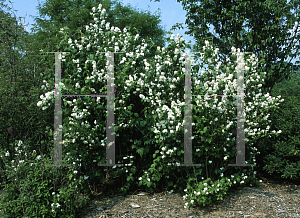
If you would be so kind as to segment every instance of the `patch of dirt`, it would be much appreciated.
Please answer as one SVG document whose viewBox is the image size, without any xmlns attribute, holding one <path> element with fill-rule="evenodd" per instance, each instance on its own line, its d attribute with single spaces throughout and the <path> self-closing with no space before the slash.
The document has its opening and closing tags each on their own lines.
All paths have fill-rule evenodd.
<svg viewBox="0 0 300 218">
<path fill-rule="evenodd" d="M 102 195 L 94 196 L 92 203 L 76 216 L 79 218 L 98 218 L 117 217 L 144 218 L 149 217 L 180 218 L 184 217 L 189 218 L 197 218 L 203 217 L 207 218 L 218 217 L 239 217 L 243 218 L 248 217 L 266 218 L 275 217 L 287 217 L 300 218 L 300 185 L 284 182 L 279 183 L 275 181 L 260 177 L 263 181 L 259 187 L 237 187 L 230 190 L 223 200 L 215 203 L 204 208 L 196 206 L 189 209 L 184 208 L 185 201 L 183 199 L 184 193 L 171 193 L 166 192 L 154 193 L 146 193 L 139 190 L 132 192 L 126 196 L 113 196 L 111 197 Z M 4 191 L 0 190 L 0 199 Z M 0 210 L 0 217 L 2 217 L 2 213 Z M 81 195 L 82 199 L 86 195 Z"/>
<path fill-rule="evenodd" d="M 237 187 L 230 190 L 223 200 L 215 203 L 204 208 L 198 207 L 193 207 L 189 209 L 183 208 L 186 202 L 182 199 L 185 193 L 174 193 L 170 194 L 165 192 L 157 193 L 152 194 L 138 191 L 125 197 L 121 196 L 115 196 L 111 197 L 105 196 L 97 196 L 98 200 L 93 200 L 91 204 L 77 216 L 83 218 L 98 218 L 117 217 L 144 218 L 149 217 L 180 218 L 184 217 L 191 218 L 205 217 L 210 218 L 214 217 L 218 218 L 222 217 L 226 218 L 231 217 L 239 218 L 252 217 L 263 218 L 278 217 L 291 217 L 296 218 L 300 217 L 300 186 L 295 184 L 287 183 L 283 183 L 279 184 L 273 181 L 260 177 L 263 181 L 259 187 Z"/>
</svg>

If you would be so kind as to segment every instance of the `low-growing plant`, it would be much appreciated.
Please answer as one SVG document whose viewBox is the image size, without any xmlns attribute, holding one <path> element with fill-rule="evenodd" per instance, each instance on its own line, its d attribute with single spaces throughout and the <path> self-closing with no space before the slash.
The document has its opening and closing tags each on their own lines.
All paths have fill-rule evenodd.
<svg viewBox="0 0 300 218">
<path fill-rule="evenodd" d="M 26 152 L 26 145 L 20 141 L 16 143 L 16 155 L 10 163 L 9 158 L 9 152 L 1 151 L 1 157 L 6 164 L 6 168 L 5 172 L 0 172 L 6 174 L 9 181 L 4 183 L 4 193 L 1 199 L 0 209 L 3 213 L 3 217 L 11 218 L 12 217 L 75 217 L 76 212 L 77 212 L 84 208 L 89 201 L 89 196 L 86 198 L 78 198 L 82 190 L 82 178 L 77 177 L 77 172 L 74 167 L 50 166 L 46 166 L 46 164 L 53 164 L 53 161 L 48 158 L 44 160 L 44 156 L 38 155 L 35 151 L 31 154 Z"/>
</svg>

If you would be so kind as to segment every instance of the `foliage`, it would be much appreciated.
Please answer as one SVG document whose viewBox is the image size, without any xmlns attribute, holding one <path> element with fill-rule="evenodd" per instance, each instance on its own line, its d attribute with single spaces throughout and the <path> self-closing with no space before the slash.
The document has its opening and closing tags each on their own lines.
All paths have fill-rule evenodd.
<svg viewBox="0 0 300 218">
<path fill-rule="evenodd" d="M 298 182 L 300 178 L 300 140 L 299 136 L 300 116 L 300 104 L 299 100 L 300 95 L 299 90 L 299 74 L 294 74 L 290 80 L 284 81 L 276 85 L 273 90 L 273 94 L 276 95 L 280 94 L 286 100 L 275 112 L 271 113 L 272 125 L 276 128 L 282 129 L 282 134 L 276 137 L 262 140 L 258 146 L 262 151 L 261 156 L 257 158 L 260 159 L 260 164 L 265 172 L 269 174 L 274 178 L 278 180 L 283 180 L 283 179 L 294 182 Z"/>
<path fill-rule="evenodd" d="M 298 132 L 299 128 L 298 115 L 299 108 L 298 106 L 299 86 L 292 82 L 293 73 L 297 68 L 298 60 L 294 65 L 291 61 L 295 58 L 299 57 L 299 23 L 300 19 L 299 12 L 299 0 L 284 1 L 264 1 L 260 0 L 250 1 L 225 1 L 177 0 L 187 12 L 187 18 L 185 23 L 189 30 L 185 33 L 195 37 L 196 43 L 192 50 L 201 52 L 206 40 L 210 39 L 220 50 L 222 62 L 227 63 L 226 59 L 230 53 L 231 46 L 243 48 L 243 51 L 252 52 L 258 56 L 259 60 L 259 67 L 262 72 L 267 72 L 267 77 L 263 86 L 262 92 L 276 95 L 280 94 L 286 101 L 275 111 L 270 111 L 270 115 L 272 121 L 271 126 L 276 129 L 277 128 L 283 131 L 281 136 L 262 139 L 256 145 L 262 152 L 258 158 L 258 165 L 263 175 L 267 175 L 266 171 L 261 170 L 264 168 L 276 178 L 288 178 L 294 182 L 299 179 L 299 160 L 298 153 L 299 147 Z M 210 25 L 214 26 L 214 33 L 209 31 Z M 173 28 L 182 28 L 182 24 L 177 24 Z M 293 28 L 294 34 L 290 33 Z M 153 0 L 156 2 L 161 0 Z"/>
<path fill-rule="evenodd" d="M 1 58 L 1 67 L 0 71 L 1 81 L 0 97 L 1 95 L 0 116 L 1 130 L 1 141 L 0 139 L 1 149 L 7 150 L 13 155 L 9 157 L 13 160 L 12 156 L 16 153 L 13 142 L 18 139 L 22 139 L 25 142 L 35 139 L 34 147 L 31 145 L 25 148 L 32 151 L 34 148 L 42 153 L 48 153 L 48 148 L 38 142 L 41 140 L 46 140 L 44 136 L 45 130 L 40 128 L 45 125 L 44 121 L 51 118 L 51 116 L 43 116 L 43 112 L 37 109 L 36 104 L 38 97 L 43 92 L 39 88 L 41 84 L 37 82 L 38 76 L 38 69 L 36 72 L 28 71 L 31 67 L 31 63 L 40 64 L 42 63 L 34 62 L 34 57 L 29 55 L 29 48 L 31 45 L 27 40 L 28 34 L 24 31 L 24 27 L 17 23 L 17 19 L 6 12 L 1 8 L 2 28 L 0 33 L 2 53 L 0 54 Z M 0 169 L 4 169 L 5 167 L 1 159 Z M 8 134 L 7 128 L 12 128 L 12 134 Z M 2 1 L 1 3 L 1 7 L 7 7 Z M 2 173 L 3 179 L 7 179 Z"/>
<path fill-rule="evenodd" d="M 43 19 L 36 17 L 35 20 L 37 24 L 33 24 L 34 28 L 31 30 L 35 32 L 36 41 L 40 48 L 49 51 L 54 51 L 62 39 L 57 32 L 63 27 L 69 27 L 65 30 L 67 32 L 78 40 L 80 40 L 86 24 L 90 23 L 93 18 L 90 14 L 92 7 L 97 7 L 100 2 L 106 10 L 107 16 L 106 22 L 109 22 L 111 26 L 116 26 L 122 29 L 129 26 L 133 33 L 134 34 L 139 34 L 139 37 L 146 40 L 147 39 L 159 46 L 164 47 L 166 41 L 164 37 L 167 33 L 158 25 L 161 21 L 159 18 L 160 15 L 151 15 L 149 11 L 147 13 L 133 9 L 129 6 L 124 6 L 119 2 L 115 0 L 111 1 L 107 0 L 89 1 L 91 0 L 78 0 L 74 1 L 68 0 L 61 1 L 55 0 L 47 0 L 43 5 L 38 7 L 41 17 L 50 16 L 50 20 Z M 59 51 L 63 51 L 63 47 L 59 47 Z M 155 57 L 153 53 L 151 57 Z"/>
<path fill-rule="evenodd" d="M 7 134 L 7 131 L 3 131 L 0 143 L 3 149 L 8 148 L 11 153 L 14 154 L 13 142 L 16 140 L 21 140 L 28 145 L 29 150 L 36 150 L 49 157 L 49 151 L 52 147 L 47 147 L 46 142 L 50 140 L 47 133 L 48 129 L 53 128 L 54 116 L 53 112 L 54 106 L 45 111 L 37 110 L 36 105 L 40 96 L 43 94 L 43 89 L 51 87 L 43 87 L 43 81 L 47 81 L 53 79 L 54 69 L 53 65 L 54 61 L 54 54 L 44 54 L 43 51 L 58 51 L 57 44 L 61 40 L 57 34 L 60 29 L 60 24 L 68 26 L 71 33 L 79 37 L 78 31 L 91 19 L 90 10 L 96 2 L 84 1 L 48 1 L 39 7 L 41 16 L 50 15 L 50 21 L 44 20 L 40 18 L 36 18 L 37 24 L 34 29 L 35 33 L 28 34 L 23 27 L 17 26 L 18 33 L 13 29 L 17 19 L 8 19 L 8 14 L 2 13 L 4 21 L 1 33 L 1 47 L 5 52 L 1 54 L 1 76 L 1 95 L 0 116 L 1 124 L 7 124 L 0 129 L 5 130 L 11 126 L 13 130 L 13 135 Z M 142 34 L 140 38 L 150 39 L 162 46 L 164 45 L 164 31 L 158 26 L 159 20 L 158 16 L 151 15 L 147 13 L 136 11 L 129 7 L 119 4 L 112 10 L 108 9 L 108 20 L 113 24 L 115 23 L 124 27 L 127 25 L 137 28 L 135 31 Z M 135 24 L 126 17 L 131 17 L 135 20 L 148 20 L 148 23 L 140 22 Z M 117 3 L 108 1 L 105 1 L 104 5 L 110 6 Z M 149 32 L 149 24 L 155 30 L 153 33 Z M 22 54 L 20 54 L 13 49 L 13 44 Z M 5 167 L 2 162 L 1 168 Z M 81 7 L 84 2 L 85 7 Z M 10 45 L 9 49 L 6 45 Z M 12 83 L 7 81 L 12 80 Z"/>
<path fill-rule="evenodd" d="M 46 158 L 52 157 L 53 143 L 53 133 L 51 136 L 51 129 L 53 129 L 54 111 L 53 104 L 49 103 L 47 110 L 41 111 L 36 106 L 38 100 L 44 90 L 51 88 L 48 84 L 42 85 L 44 81 L 48 81 L 53 79 L 53 66 L 54 58 L 43 54 L 41 50 L 45 49 L 43 42 L 51 42 L 48 38 L 38 34 L 27 34 L 23 27 L 14 26 L 16 22 L 16 19 L 9 20 L 9 14 L 2 13 L 5 22 L 2 27 L 6 30 L 1 31 L 1 46 L 4 52 L 1 55 L 1 65 L 6 68 L 1 70 L 1 87 L 9 87 L 1 89 L 1 106 L 4 106 L 0 109 L 1 115 L 1 125 L 7 124 L 12 127 L 14 135 L 10 136 L 5 131 L 1 132 L 3 138 L 11 137 L 8 142 L 4 141 L 1 142 L 1 151 L 11 154 L 5 158 L 1 158 L 1 176 L 5 176 L 3 184 L 7 184 L 6 189 L 8 189 L 17 196 L 20 192 L 18 185 L 14 185 L 11 178 L 15 178 L 14 172 L 6 167 L 10 166 L 7 162 L 15 161 L 30 162 L 30 158 L 26 160 L 18 160 L 17 153 L 17 147 L 14 141 L 22 140 L 25 145 L 22 149 L 30 154 L 34 151 Z M 25 206 L 20 209 L 18 200 L 14 199 L 15 207 L 11 206 L 6 208 L 6 212 L 10 211 L 8 214 L 13 211 L 17 214 L 19 212 L 24 215 L 23 209 L 27 207 L 27 214 L 32 214 L 36 209 Z M 19 177 L 20 183 L 28 184 L 27 188 L 30 187 L 35 190 L 40 183 L 33 183 L 25 176 L 27 171 L 26 167 L 19 170 L 24 173 Z M 152 27 L 156 28 L 157 21 L 156 16 L 151 16 L 143 13 L 140 17 L 153 22 Z M 140 39 L 144 37 L 148 40 L 148 26 L 152 23 L 145 24 L 138 30 L 143 33 Z M 159 28 L 157 28 L 157 37 L 152 34 L 151 37 L 155 38 L 158 44 L 162 42 L 162 35 Z M 124 14 L 129 16 L 131 15 L 138 19 L 140 14 L 129 10 Z M 57 44 L 53 43 L 48 51 L 57 51 Z M 36 169 L 37 173 L 33 176 L 39 181 L 41 175 L 39 170 Z M 8 126 L 1 126 L 1 130 L 6 130 Z M 20 95 L 9 98 L 16 93 L 20 93 Z M 44 28 L 47 32 L 51 33 L 51 29 Z M 11 196 L 6 196 L 5 199 L 11 200 Z M 19 49 L 20 53 L 15 51 L 13 47 Z M 11 85 L 9 80 L 17 81 Z M 7 44 L 12 45 L 5 50 Z M 5 76 L 5 72 L 9 72 L 10 75 Z M 149 51 L 148 56 L 154 56 Z M 62 187 L 60 191 L 67 192 Z M 52 32 L 59 30 L 54 28 Z M 17 27 L 19 31 L 14 31 Z M 61 39 L 56 38 L 57 42 Z M 122 25 L 127 24 L 124 21 Z M 87 186 L 84 190 L 88 190 Z M 68 214 L 67 210 L 64 214 Z M 120 11 L 123 8 L 119 7 Z"/>
<path fill-rule="evenodd" d="M 16 143 L 16 150 L 18 153 L 12 162 L 9 159 L 10 153 L 8 152 L 1 151 L 1 158 L 5 161 L 7 170 L 6 171 L 8 180 L 4 184 L 4 188 L 5 192 L 1 198 L 0 209 L 3 213 L 3 218 L 16 217 L 62 217 L 62 213 L 68 217 L 75 217 L 75 214 L 79 212 L 81 208 L 87 205 L 89 197 L 79 198 L 78 190 L 80 190 L 82 180 L 77 176 L 77 172 L 71 167 L 46 166 L 46 164 L 52 164 L 54 160 L 51 160 L 44 155 L 37 155 L 37 153 L 34 149 L 29 158 L 29 153 L 25 152 L 26 145 L 20 141 Z M 53 157 L 53 150 L 51 154 Z"/>
<path fill-rule="evenodd" d="M 150 59 L 150 51 L 154 46 L 149 39 L 143 40 L 128 33 L 131 29 L 121 31 L 117 28 L 111 28 L 103 23 L 103 32 L 99 33 L 101 39 L 95 47 L 94 40 L 99 39 L 94 35 L 96 28 L 91 24 L 85 27 L 81 44 L 70 37 L 68 31 L 64 32 L 60 46 L 70 52 L 62 66 L 67 76 L 63 80 L 63 90 L 72 93 L 83 93 L 87 94 L 96 93 L 106 85 L 105 80 L 107 57 L 98 53 L 110 49 L 124 52 L 121 63 L 115 67 L 116 106 L 115 111 L 117 115 L 115 124 L 117 151 L 116 162 L 126 164 L 130 152 L 130 163 L 124 167 L 107 167 L 103 172 L 95 163 L 105 163 L 105 116 L 105 100 L 93 98 L 88 99 L 80 98 L 69 101 L 64 98 L 63 133 L 64 137 L 63 156 L 63 162 L 72 164 L 72 168 L 54 170 L 53 166 L 48 172 L 42 165 L 52 163 L 46 156 L 44 163 L 38 162 L 35 171 L 30 172 L 29 159 L 19 156 L 14 160 L 20 165 L 16 169 L 8 167 L 6 172 L 10 180 L 5 187 L 8 194 L 1 200 L 7 216 L 24 216 L 28 215 L 62 217 L 66 216 L 70 217 L 88 202 L 83 200 L 79 205 L 73 203 L 76 198 L 92 184 L 101 183 L 110 187 L 113 183 L 118 185 L 118 191 L 124 194 L 137 183 L 148 191 L 158 188 L 159 182 L 165 189 L 173 188 L 180 192 L 187 185 L 186 201 L 190 201 L 189 206 L 195 201 L 200 205 L 205 205 L 222 198 L 233 184 L 243 184 L 258 185 L 253 169 L 232 168 L 227 171 L 226 162 L 215 157 L 222 157 L 226 160 L 235 161 L 235 149 L 229 150 L 212 149 L 211 143 L 217 145 L 227 135 L 236 131 L 227 130 L 222 137 L 217 135 L 204 130 L 201 122 L 197 123 L 196 133 L 206 133 L 205 145 L 201 151 L 196 154 L 196 163 L 200 162 L 203 166 L 197 167 L 197 174 L 194 167 L 185 167 L 167 166 L 168 162 L 183 162 L 182 124 L 177 121 L 183 119 L 182 112 L 184 107 L 174 104 L 173 94 L 179 102 L 184 102 L 183 84 L 184 76 L 182 67 L 183 55 L 177 54 L 178 50 L 183 51 L 187 42 L 177 37 L 176 42 L 172 39 L 168 48 L 155 47 L 156 60 Z M 36 103 L 44 110 L 50 110 L 53 99 L 49 92 L 41 96 L 42 102 Z M 255 158 L 256 152 L 251 143 L 247 143 L 247 149 L 253 149 L 245 158 Z M 50 76 L 42 90 L 50 91 L 54 84 Z M 165 134 L 166 126 L 175 127 L 171 121 L 175 114 L 177 128 Z M 58 188 L 53 191 L 60 194 L 51 196 L 52 181 L 58 181 Z M 259 82 L 259 76 L 255 73 L 249 85 L 255 91 L 253 84 Z M 150 95 L 150 85 L 154 86 L 152 92 L 161 97 L 154 102 Z M 195 119 L 206 112 L 199 109 L 194 109 Z M 22 195 L 24 190 L 34 190 L 28 199 Z M 25 202 L 40 201 L 38 207 L 44 209 L 36 210 L 37 206 Z M 47 208 L 60 205 L 54 214 Z M 56 178 L 42 176 L 56 173 Z M 5 159 L 7 166 L 14 165 L 9 160 Z M 49 137 L 53 137 L 53 130 L 49 128 Z M 48 141 L 47 146 L 52 147 L 54 141 Z M 41 159 L 33 152 L 32 158 Z M 168 79 L 175 77 L 172 85 Z M 211 113 L 208 119 L 212 119 L 215 114 Z M 248 136 L 251 140 L 255 142 L 255 137 Z M 2 152 L 2 157 L 6 157 L 7 152 Z M 12 180 L 17 177 L 19 182 Z M 134 52 L 127 52 L 131 48 Z M 220 170 L 214 166 L 221 166 Z M 26 177 L 27 173 L 33 177 Z M 205 191 L 210 192 L 207 197 Z M 212 125 L 203 122 L 209 127 Z M 215 159 L 210 163 L 211 157 Z M 93 13 L 99 17 L 99 13 Z M 172 181 L 178 181 L 175 185 Z M 197 141 L 202 137 L 198 136 Z M 230 70 L 234 70 L 234 65 Z M 83 182 L 83 178 L 88 181 Z"/>
<path fill-rule="evenodd" d="M 193 144 L 196 148 L 200 144 L 201 146 L 196 149 L 196 155 L 202 159 L 206 158 L 206 181 L 197 182 L 196 177 L 196 186 L 187 186 L 185 200 L 190 202 L 185 205 L 189 207 L 195 202 L 200 205 L 204 206 L 212 203 L 213 201 L 222 199 L 230 187 L 236 184 L 242 184 L 259 185 L 255 176 L 257 172 L 252 169 L 247 170 L 242 168 L 233 170 L 232 166 L 225 174 L 224 171 L 228 170 L 228 166 L 219 168 L 222 172 L 219 180 L 216 168 L 223 166 L 218 160 L 224 156 L 224 161 L 234 159 L 236 150 L 234 146 L 235 142 L 235 138 L 231 138 L 233 132 L 236 133 L 236 126 L 234 131 L 229 131 L 229 137 L 223 134 L 234 123 L 230 119 L 236 119 L 236 109 L 232 114 L 229 119 L 226 117 L 230 111 L 219 110 L 215 111 L 218 115 L 214 113 L 208 114 L 212 107 L 208 103 L 196 100 L 197 106 L 202 106 L 202 111 L 204 106 L 208 109 L 199 114 L 196 111 L 195 118 L 197 121 L 194 128 L 200 129 L 196 132 L 201 134 L 201 141 L 207 141 L 211 144 L 216 145 L 213 149 L 209 146 L 205 146 L 204 142 Z M 245 140 L 246 150 L 245 160 L 253 160 L 256 167 L 256 158 L 257 148 L 254 146 L 255 142 L 274 134 L 278 136 L 275 129 L 271 132 L 272 128 L 266 125 L 272 121 L 268 119 L 269 114 L 265 116 L 269 111 L 275 110 L 267 105 L 278 105 L 275 99 L 267 94 L 263 96 L 261 93 L 257 93 L 257 87 L 262 87 L 265 72 L 258 75 L 255 68 L 257 61 L 253 60 L 254 55 L 251 55 L 250 60 L 245 63 L 245 83 L 247 92 L 245 98 L 245 109 L 246 113 L 245 122 Z M 240 68 L 236 65 L 228 64 L 224 66 L 221 62 L 217 63 L 218 59 L 211 49 L 206 45 L 204 49 L 205 53 L 200 55 L 205 62 L 200 65 L 208 64 L 208 78 L 205 71 L 201 72 L 199 80 L 195 82 L 195 90 L 197 94 L 200 90 L 204 93 L 211 94 L 218 92 L 224 89 L 222 99 L 228 94 L 233 94 L 229 87 L 236 87 L 236 79 L 232 80 L 233 75 L 229 72 L 235 72 Z M 235 52 L 235 48 L 232 49 L 231 61 L 241 61 L 243 55 Z M 217 99 L 215 99 L 213 107 L 219 106 Z M 204 86 L 198 86 L 200 81 L 204 81 Z M 247 144 L 252 146 L 247 151 Z M 219 124 L 225 128 L 218 129 Z M 195 180 L 194 178 L 189 178 L 189 182 Z M 210 135 L 208 129 L 214 133 Z M 214 53 L 218 53 L 217 47 Z M 254 105 L 259 106 L 256 110 Z M 224 72 L 226 76 L 219 73 Z M 257 98 L 258 103 L 253 99 Z M 248 73 L 253 71 L 253 75 Z M 264 102 L 258 102 L 263 100 L 267 100 Z M 222 123 L 227 120 L 227 124 Z M 277 133 L 281 133 L 280 129 Z M 195 140 L 198 141 L 195 135 Z M 239 169 L 239 172 L 234 171 Z M 203 115 L 205 111 L 206 116 Z M 216 117 L 213 121 L 213 117 Z"/>
<path fill-rule="evenodd" d="M 225 128 L 212 128 L 212 118 L 216 116 L 220 119 L 225 118 L 213 112 L 209 105 L 204 105 L 209 109 L 203 110 L 199 101 L 196 101 L 198 107 L 193 118 L 202 117 L 196 125 L 197 133 L 204 132 L 205 144 L 196 144 L 196 161 L 201 164 L 196 173 L 194 168 L 190 167 L 180 168 L 169 163 L 183 162 L 182 156 L 184 147 L 183 139 L 182 116 L 184 97 L 183 89 L 184 71 L 181 64 L 185 57 L 178 51 L 183 51 L 185 44 L 179 36 L 174 41 L 174 35 L 169 39 L 170 45 L 166 48 L 157 47 L 155 60 L 144 57 L 152 46 L 139 39 L 139 35 L 133 36 L 125 28 L 121 32 L 119 28 L 111 27 L 98 17 L 104 15 L 104 10 L 93 8 L 94 22 L 87 26 L 81 41 L 74 40 L 62 28 L 61 33 L 65 35 L 61 45 L 68 52 L 64 58 L 63 68 L 69 77 L 62 80 L 62 92 L 96 94 L 106 85 L 107 55 L 99 53 L 107 51 L 125 52 L 121 62 L 114 67 L 115 79 L 115 113 L 119 116 L 115 116 L 116 146 L 116 163 L 123 163 L 126 167 L 105 167 L 106 175 L 97 167 L 97 163 L 105 164 L 105 143 L 107 143 L 105 135 L 105 100 L 93 98 L 75 98 L 70 99 L 64 98 L 65 112 L 63 119 L 63 133 L 65 137 L 63 143 L 63 155 L 77 164 L 78 170 L 88 177 L 89 184 L 102 183 L 107 186 L 111 183 L 119 184 L 118 193 L 126 194 L 136 183 L 148 191 L 152 191 L 162 184 L 166 189 L 171 188 L 181 192 L 190 177 L 200 178 L 204 176 L 220 183 L 222 192 L 214 200 L 220 199 L 226 192 L 231 183 L 224 174 L 227 161 L 235 160 L 234 138 L 235 129 L 230 127 L 233 123 L 235 113 L 232 109 L 232 102 L 226 99 L 226 109 L 230 108 L 230 117 L 226 117 L 226 121 L 231 123 Z M 256 84 L 260 82 L 264 74 L 247 75 L 249 88 L 253 92 L 247 96 L 264 103 L 265 107 L 254 109 L 258 102 L 247 108 L 249 112 L 247 119 L 251 120 L 259 113 L 257 124 L 247 121 L 249 142 L 246 149 L 253 149 L 246 156 L 255 162 L 256 148 L 251 148 L 252 142 L 266 135 L 270 127 L 266 125 L 269 120 L 263 119 L 263 110 L 277 106 L 277 100 L 268 95 L 263 96 L 259 99 L 260 94 L 255 94 Z M 227 176 L 232 173 L 236 175 L 233 183 L 256 185 L 258 182 L 253 171 L 254 164 L 251 169 L 242 171 L 241 167 L 226 171 Z M 48 102 L 53 102 L 51 91 L 49 90 L 37 105 L 46 110 Z M 225 71 L 228 77 L 234 79 L 231 73 L 236 69 L 237 65 L 218 66 L 216 72 L 221 73 L 218 69 Z M 258 123 L 264 126 L 261 136 L 252 136 Z M 214 82 L 207 78 L 204 91 L 212 92 L 207 86 Z M 212 158 L 215 164 L 207 169 L 207 158 Z M 204 55 L 207 59 L 213 53 L 209 49 Z M 226 151 L 224 138 L 227 138 L 229 150 Z M 210 196 L 200 196 L 206 199 L 213 199 L 214 193 Z M 250 69 L 247 62 L 247 71 L 254 70 L 255 62 Z M 211 117 L 204 119 L 203 114 L 209 112 Z M 211 66 L 217 63 L 209 58 Z M 223 84 L 227 90 L 232 85 Z M 218 149 L 212 148 L 211 144 L 217 145 Z M 232 55 L 232 60 L 236 61 L 236 55 Z M 274 131 L 270 135 L 281 133 Z M 237 82 L 236 78 L 229 84 Z M 219 104 L 217 110 L 223 109 Z M 178 184 L 172 184 L 175 179 Z M 214 166 L 222 167 L 217 170 Z M 213 66 L 209 68 L 214 72 Z M 213 91 L 217 90 L 215 84 Z M 52 86 L 53 81 L 48 81 Z M 193 197 L 191 192 L 188 197 Z M 127 163 L 128 155 L 130 159 Z"/>
<path fill-rule="evenodd" d="M 189 30 L 185 33 L 195 37 L 196 42 L 193 48 L 194 51 L 201 52 L 206 40 L 210 38 L 213 42 L 220 50 L 222 62 L 226 63 L 226 57 L 228 57 L 232 46 L 239 48 L 246 52 L 253 52 L 259 59 L 259 67 L 263 72 L 267 72 L 267 77 L 263 86 L 263 94 L 270 93 L 274 85 L 284 79 L 289 79 L 296 66 L 291 61 L 294 57 L 299 57 L 300 40 L 299 25 L 294 24 L 300 21 L 300 15 L 299 0 L 292 0 L 288 2 L 285 0 L 278 1 L 268 0 L 227 1 L 229 0 L 216 1 L 196 0 L 177 0 L 187 12 L 186 17 L 186 23 Z M 215 29 L 215 34 L 208 31 L 211 24 Z M 182 24 L 177 24 L 172 28 L 181 28 Z M 289 32 L 293 28 L 295 35 Z M 291 57 L 290 62 L 285 62 L 289 57 Z M 300 62 L 296 60 L 295 64 L 299 64 Z M 161 0 L 153 0 L 157 3 Z"/>
</svg>

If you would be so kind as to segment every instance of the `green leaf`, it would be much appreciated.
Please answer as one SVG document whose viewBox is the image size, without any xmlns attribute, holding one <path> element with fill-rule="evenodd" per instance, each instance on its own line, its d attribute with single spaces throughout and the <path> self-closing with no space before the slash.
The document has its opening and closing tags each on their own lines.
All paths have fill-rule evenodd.
<svg viewBox="0 0 300 218">
<path fill-rule="evenodd" d="M 134 113 L 135 118 L 136 117 L 139 117 L 138 113 Z"/>
<path fill-rule="evenodd" d="M 128 110 L 132 110 L 132 106 L 128 106 Z"/>
<path fill-rule="evenodd" d="M 144 148 L 139 148 L 138 150 L 137 148 L 137 153 L 142 157 L 144 152 Z"/>
<path fill-rule="evenodd" d="M 145 126 L 145 122 L 143 121 L 141 121 L 140 124 L 143 128 Z"/>
<path fill-rule="evenodd" d="M 116 131 L 117 133 L 117 130 L 121 127 L 117 126 L 114 126 L 115 133 Z"/>
</svg>

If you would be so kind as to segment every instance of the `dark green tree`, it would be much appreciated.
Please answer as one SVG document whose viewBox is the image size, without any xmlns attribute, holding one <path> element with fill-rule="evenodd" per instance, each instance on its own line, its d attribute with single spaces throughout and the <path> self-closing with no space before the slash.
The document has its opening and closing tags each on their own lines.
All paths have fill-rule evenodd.
<svg viewBox="0 0 300 218">
<path fill-rule="evenodd" d="M 33 24 L 34 28 L 31 29 L 35 34 L 35 42 L 45 51 L 58 51 L 56 46 L 58 46 L 61 39 L 59 33 L 60 29 L 67 27 L 68 34 L 78 36 L 78 40 L 81 36 L 80 32 L 85 30 L 85 26 L 89 24 L 92 19 L 91 11 L 93 7 L 98 7 L 100 2 L 105 9 L 108 16 L 105 22 L 109 22 L 113 26 L 117 26 L 122 30 L 126 27 L 131 27 L 131 28 L 135 34 L 139 34 L 142 39 L 149 40 L 157 46 L 165 47 L 166 39 L 163 37 L 166 35 L 166 31 L 162 29 L 159 25 L 160 22 L 159 15 L 151 15 L 149 11 L 147 13 L 133 9 L 129 6 L 124 6 L 115 0 L 112 1 L 108 0 L 100 0 L 96 1 L 86 0 L 77 0 L 73 1 L 67 0 L 47 0 L 43 5 L 38 7 L 41 18 L 47 16 L 51 18 L 48 20 L 37 17 L 35 18 L 36 24 Z M 154 52 L 151 52 L 154 58 Z"/>
<path fill-rule="evenodd" d="M 13 143 L 17 140 L 22 140 L 24 144 L 30 141 L 34 141 L 36 142 L 42 139 L 46 131 L 41 127 L 44 125 L 45 119 L 51 119 L 35 106 L 39 97 L 42 92 L 36 83 L 38 77 L 35 77 L 34 71 L 29 71 L 33 63 L 37 64 L 33 56 L 29 56 L 31 46 L 28 40 L 28 33 L 24 30 L 24 26 L 17 20 L 16 15 L 12 16 L 10 12 L 5 12 L 6 9 L 10 10 L 13 9 L 9 7 L 1 0 L 0 7 L 0 45 L 1 49 L 0 58 L 0 136 L 1 151 L 9 151 L 11 160 L 12 160 L 16 151 Z M 27 146 L 26 152 L 31 151 L 35 148 L 38 153 L 43 153 L 42 147 L 34 144 L 34 147 Z M 0 166 L 0 170 L 5 169 L 4 164 L 1 158 Z M 2 170 L 0 175 L 4 175 Z"/>
<path fill-rule="evenodd" d="M 277 1 L 269 0 L 265 1 L 259 0 L 244 1 L 232 0 L 211 1 L 195 0 L 177 0 L 187 12 L 187 18 L 185 23 L 190 31 L 184 32 L 194 37 L 197 43 L 193 46 L 193 50 L 197 52 L 203 52 L 203 47 L 207 38 L 212 38 L 214 46 L 219 47 L 220 58 L 223 63 L 226 63 L 226 57 L 230 57 L 231 47 L 233 46 L 240 49 L 245 52 L 252 52 L 258 57 L 259 69 L 262 72 L 267 72 L 267 77 L 263 86 L 263 93 L 270 92 L 275 84 L 285 79 L 290 78 L 291 73 L 295 70 L 299 61 L 294 64 L 290 62 L 299 55 L 299 42 L 300 38 L 298 25 L 300 20 L 299 7 L 299 0 L 293 0 L 288 1 L 284 0 Z M 295 34 L 293 36 L 289 31 L 295 26 L 295 22 L 299 22 L 294 30 Z M 215 34 L 209 31 L 209 24 L 215 28 Z M 177 23 L 172 29 L 183 28 L 181 24 Z M 199 58 L 199 54 L 194 55 Z M 290 61 L 285 61 L 290 57 Z M 156 2 L 161 0 L 153 0 Z"/>
</svg>

